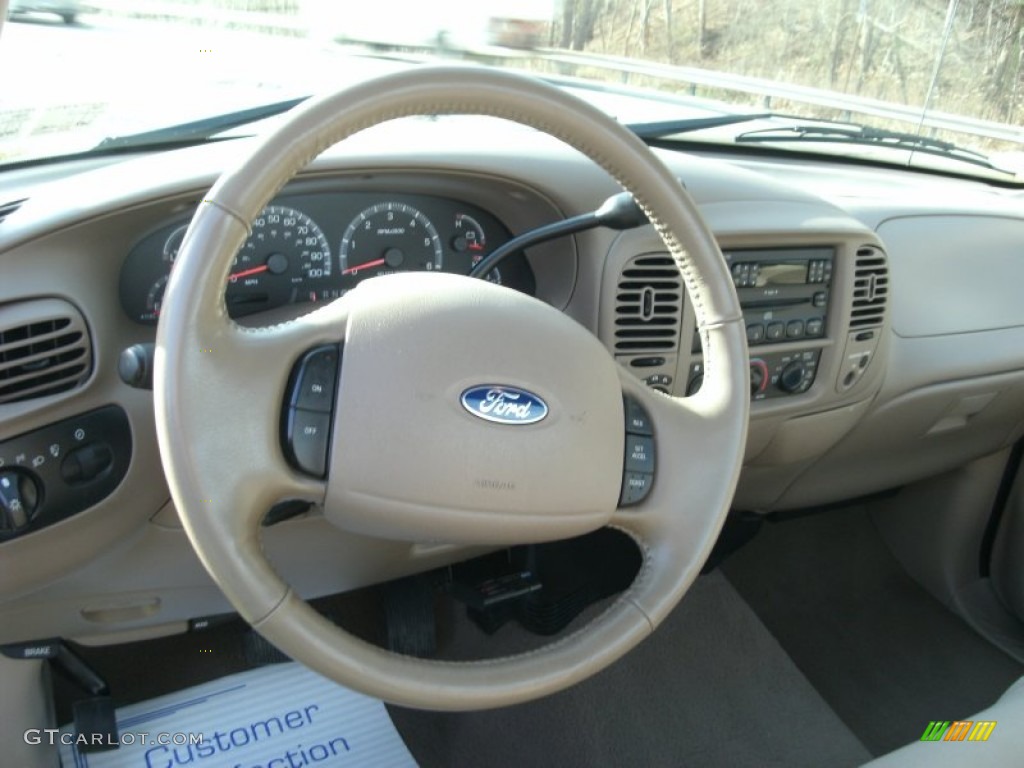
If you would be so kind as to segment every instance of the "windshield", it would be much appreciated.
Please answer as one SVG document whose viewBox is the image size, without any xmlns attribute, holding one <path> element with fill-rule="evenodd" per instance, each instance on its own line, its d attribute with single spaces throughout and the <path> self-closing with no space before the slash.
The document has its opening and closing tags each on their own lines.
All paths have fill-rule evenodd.
<svg viewBox="0 0 1024 768">
<path fill-rule="evenodd" d="M 564 85 L 633 127 L 648 141 L 725 144 L 738 150 L 818 153 L 981 176 L 1013 185 L 1024 181 L 1024 129 L 1020 128 L 1024 83 L 1024 3 L 1019 0 L 478 0 L 376 0 L 358 5 L 330 0 L 10 0 L 9 16 L 0 33 L 0 165 L 124 149 L 169 147 L 254 133 L 269 118 L 309 96 L 390 71 L 440 60 L 523 70 Z"/>
</svg>

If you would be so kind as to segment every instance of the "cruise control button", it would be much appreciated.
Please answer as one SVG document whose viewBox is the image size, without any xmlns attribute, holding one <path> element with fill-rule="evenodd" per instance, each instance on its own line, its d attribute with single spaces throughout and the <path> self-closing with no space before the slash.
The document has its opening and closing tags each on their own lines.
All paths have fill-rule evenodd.
<svg viewBox="0 0 1024 768">
<path fill-rule="evenodd" d="M 311 475 L 323 478 L 326 473 L 326 467 L 330 426 L 330 414 L 291 408 L 289 412 L 287 435 L 287 447 L 293 464 L 299 469 Z"/>
<path fill-rule="evenodd" d="M 634 435 L 651 436 L 653 432 L 649 417 L 645 410 L 632 398 L 625 398 L 626 432 Z"/>
<path fill-rule="evenodd" d="M 313 350 L 306 354 L 301 361 L 293 392 L 291 405 L 297 408 L 325 413 L 330 413 L 332 409 L 338 365 L 338 349 L 333 346 L 324 346 Z"/>
<path fill-rule="evenodd" d="M 625 506 L 638 503 L 644 499 L 648 494 L 653 484 L 653 475 L 645 473 L 631 472 L 627 472 L 624 474 L 620 500 L 620 505 Z"/>
<path fill-rule="evenodd" d="M 627 473 L 636 472 L 654 474 L 654 443 L 653 438 L 640 436 L 627 435 L 625 469 Z"/>
</svg>

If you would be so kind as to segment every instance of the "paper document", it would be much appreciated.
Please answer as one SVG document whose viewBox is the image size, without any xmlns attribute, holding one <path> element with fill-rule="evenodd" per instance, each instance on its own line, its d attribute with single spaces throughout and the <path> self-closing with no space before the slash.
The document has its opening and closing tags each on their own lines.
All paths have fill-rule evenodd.
<svg viewBox="0 0 1024 768">
<path fill-rule="evenodd" d="M 338 685 L 294 662 L 260 668 L 118 709 L 119 747 L 111 751 L 82 753 L 72 724 L 61 729 L 61 756 L 63 768 L 272 768 L 331 768 L 335 766 L 413 766 L 417 765 L 395 728 L 383 703 Z"/>
</svg>

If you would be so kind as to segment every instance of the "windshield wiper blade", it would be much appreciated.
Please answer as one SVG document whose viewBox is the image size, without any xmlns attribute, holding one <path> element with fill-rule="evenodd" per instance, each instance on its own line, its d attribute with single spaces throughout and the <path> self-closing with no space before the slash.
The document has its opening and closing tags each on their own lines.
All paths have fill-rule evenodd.
<svg viewBox="0 0 1024 768">
<path fill-rule="evenodd" d="M 826 143 L 845 143 L 886 147 L 930 154 L 954 159 L 1013 176 L 1013 172 L 997 167 L 982 153 L 961 147 L 951 142 L 915 134 L 858 125 L 798 125 L 754 130 L 739 134 L 733 139 L 738 143 L 795 142 Z"/>
<path fill-rule="evenodd" d="M 171 145 L 180 146 L 201 143 L 226 130 L 275 116 L 287 112 L 308 98 L 304 96 L 218 115 L 148 131 L 105 138 L 93 149 L 104 151 L 137 147 Z"/>
<path fill-rule="evenodd" d="M 699 118 L 628 124 L 627 128 L 643 140 L 653 140 L 666 138 L 676 135 L 707 129 L 775 117 L 775 113 L 743 113 L 739 114 L 728 114 Z"/>
</svg>

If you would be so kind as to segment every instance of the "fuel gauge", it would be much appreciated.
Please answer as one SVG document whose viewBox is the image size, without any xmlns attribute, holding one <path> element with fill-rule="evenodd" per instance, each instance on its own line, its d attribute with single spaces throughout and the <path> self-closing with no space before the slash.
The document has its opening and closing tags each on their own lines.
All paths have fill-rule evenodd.
<svg viewBox="0 0 1024 768">
<path fill-rule="evenodd" d="M 147 293 L 145 305 L 145 311 L 138 318 L 139 321 L 145 323 L 155 323 L 158 321 L 165 291 L 169 276 L 165 274 L 160 277 L 152 284 Z"/>
<path fill-rule="evenodd" d="M 163 260 L 168 264 L 173 266 L 183 241 L 188 225 L 183 224 L 171 233 L 164 243 L 162 251 Z"/>
</svg>

